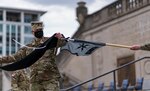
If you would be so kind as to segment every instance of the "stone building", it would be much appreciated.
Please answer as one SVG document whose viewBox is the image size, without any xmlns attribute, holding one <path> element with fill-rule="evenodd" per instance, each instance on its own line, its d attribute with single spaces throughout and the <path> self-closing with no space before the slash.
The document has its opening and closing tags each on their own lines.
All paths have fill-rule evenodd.
<svg viewBox="0 0 150 91">
<path fill-rule="evenodd" d="M 77 15 L 77 19 L 80 25 L 77 31 L 72 37 L 72 38 L 79 39 L 96 42 L 112 43 L 115 44 L 129 45 L 150 43 L 150 0 L 118 0 L 92 14 L 84 14 L 88 12 L 84 12 L 80 11 L 76 14 L 80 14 L 81 15 Z M 88 56 L 79 56 L 73 55 L 66 51 L 62 51 L 58 56 L 57 60 L 59 60 L 59 64 L 58 64 L 61 72 L 65 74 L 69 79 L 68 84 L 76 84 L 87 80 L 97 76 L 101 75 L 118 67 L 129 62 L 133 61 L 146 56 L 150 56 L 150 52 L 148 51 L 137 50 L 139 51 L 133 51 L 127 48 L 123 48 L 108 46 L 104 46 L 104 47 L 97 49 L 95 52 Z M 120 85 L 123 79 L 129 79 L 130 81 L 130 85 L 135 84 L 135 80 L 140 77 L 144 77 L 144 82 L 143 86 L 145 90 L 146 89 L 149 88 L 148 84 L 150 84 L 150 59 L 145 59 L 122 69 L 116 72 L 116 76 L 117 84 Z M 113 80 L 113 74 L 109 74 L 105 76 L 95 80 L 90 83 L 94 84 L 95 87 L 97 87 L 99 81 L 100 81 L 104 82 L 107 87 L 109 84 L 109 82 Z M 86 84 L 82 86 L 86 88 L 87 84 Z M 85 2 L 81 4 L 85 5 Z"/>
</svg>

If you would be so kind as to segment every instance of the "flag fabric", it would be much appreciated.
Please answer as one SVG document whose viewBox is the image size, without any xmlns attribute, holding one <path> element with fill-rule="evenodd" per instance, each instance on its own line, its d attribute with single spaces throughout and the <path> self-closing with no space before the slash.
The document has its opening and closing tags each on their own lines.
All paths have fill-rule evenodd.
<svg viewBox="0 0 150 91">
<path fill-rule="evenodd" d="M 89 55 L 95 50 L 98 48 L 105 46 L 107 45 L 104 43 L 98 43 L 86 41 L 80 40 L 72 40 L 74 41 L 71 40 L 67 42 L 65 46 L 61 47 L 60 51 L 61 50 L 66 50 L 73 54 L 77 55 L 78 56 L 85 56 Z"/>
<path fill-rule="evenodd" d="M 13 71 L 23 69 L 28 67 L 35 63 L 37 60 L 38 62 L 39 57 L 40 59 L 46 51 L 48 49 L 49 49 L 53 48 L 57 46 L 57 42 L 58 40 L 54 35 L 51 37 L 41 45 L 38 47 L 43 47 L 39 49 L 36 49 L 24 58 L 21 60 L 7 65 L 1 66 L 0 65 L 0 69 L 8 71 Z"/>
</svg>

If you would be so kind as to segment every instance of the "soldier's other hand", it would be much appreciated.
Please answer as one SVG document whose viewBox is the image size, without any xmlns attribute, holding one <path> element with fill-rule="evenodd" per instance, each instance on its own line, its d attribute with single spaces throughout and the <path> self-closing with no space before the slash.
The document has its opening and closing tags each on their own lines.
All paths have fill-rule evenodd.
<svg viewBox="0 0 150 91">
<path fill-rule="evenodd" d="M 134 45 L 129 48 L 132 50 L 138 50 L 142 47 L 139 45 Z"/>
<path fill-rule="evenodd" d="M 55 33 L 55 37 L 59 39 L 64 38 L 63 34 L 59 33 Z"/>
</svg>

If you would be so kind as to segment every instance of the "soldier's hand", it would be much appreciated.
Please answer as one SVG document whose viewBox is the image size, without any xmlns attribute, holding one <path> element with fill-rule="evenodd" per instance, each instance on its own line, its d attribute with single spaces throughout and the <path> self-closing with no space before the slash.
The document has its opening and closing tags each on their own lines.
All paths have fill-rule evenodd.
<svg viewBox="0 0 150 91">
<path fill-rule="evenodd" d="M 64 38 L 63 34 L 59 33 L 55 33 L 55 37 L 59 39 Z"/>
<path fill-rule="evenodd" d="M 142 47 L 139 45 L 134 45 L 129 48 L 132 50 L 138 50 Z"/>
</svg>

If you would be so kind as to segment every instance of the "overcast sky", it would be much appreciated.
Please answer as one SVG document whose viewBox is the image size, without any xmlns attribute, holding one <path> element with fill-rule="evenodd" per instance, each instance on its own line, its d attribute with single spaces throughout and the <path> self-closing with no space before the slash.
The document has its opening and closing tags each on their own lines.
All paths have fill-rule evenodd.
<svg viewBox="0 0 150 91">
<path fill-rule="evenodd" d="M 48 12 L 42 16 L 40 20 L 44 22 L 44 35 L 46 36 L 50 36 L 54 33 L 58 32 L 63 33 L 66 37 L 70 37 L 75 33 L 79 26 L 78 22 L 76 20 L 75 8 L 77 7 L 77 2 L 81 0 L 0 0 L 0 7 L 8 7 L 19 8 L 37 10 L 43 10 Z M 83 0 L 81 1 L 85 1 L 87 3 L 86 5 L 88 8 L 88 13 L 90 14 L 97 11 L 98 10 L 107 5 L 117 0 Z"/>
</svg>

